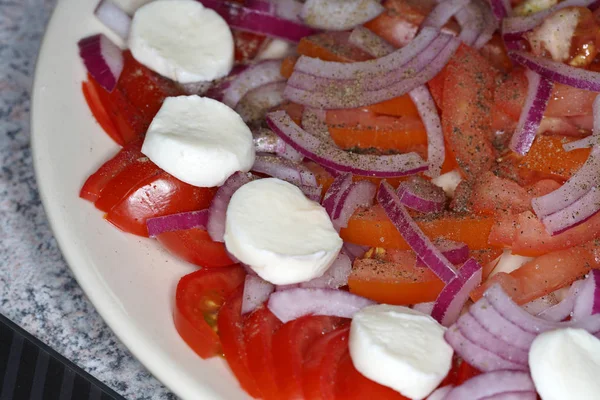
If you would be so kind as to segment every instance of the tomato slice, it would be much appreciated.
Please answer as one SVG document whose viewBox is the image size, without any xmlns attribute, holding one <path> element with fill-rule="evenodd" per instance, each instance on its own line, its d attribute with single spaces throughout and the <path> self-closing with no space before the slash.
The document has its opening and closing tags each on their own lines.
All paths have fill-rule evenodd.
<svg viewBox="0 0 600 400">
<path fill-rule="evenodd" d="M 177 213 L 204 209 L 209 207 L 217 188 L 202 188 L 193 186 L 183 182 L 163 171 L 146 179 L 133 187 L 125 197 L 111 208 L 107 215 L 106 219 L 123 231 L 146 237 L 149 235 L 146 224 L 147 219 Z"/>
<path fill-rule="evenodd" d="M 250 395 L 256 398 L 261 397 L 261 394 L 256 383 L 250 373 L 246 348 L 243 332 L 243 318 L 241 314 L 241 310 L 243 298 L 243 285 L 240 285 L 232 294 L 227 297 L 219 312 L 217 322 L 218 332 L 221 343 L 223 353 L 226 361 L 243 389 Z"/>
<path fill-rule="evenodd" d="M 112 179 L 132 164 L 139 158 L 144 157 L 141 151 L 142 140 L 130 143 L 123 148 L 112 158 L 103 164 L 94 174 L 90 175 L 82 187 L 79 196 L 82 198 L 95 203 L 99 198 L 103 190 Z"/>
<path fill-rule="evenodd" d="M 344 31 L 338 32 L 329 32 L 321 33 L 305 37 L 300 40 L 297 49 L 298 54 L 314 58 L 318 58 L 326 61 L 349 62 L 362 61 L 372 59 L 372 56 L 353 45 L 349 43 L 350 32 Z"/>
<path fill-rule="evenodd" d="M 458 369 L 457 379 L 455 385 L 456 386 L 460 385 L 470 379 L 483 373 L 463 360 L 461 360 Z"/>
<path fill-rule="evenodd" d="M 235 263 L 230 259 L 224 243 L 214 242 L 206 231 L 198 228 L 171 232 L 166 232 L 159 235 L 156 238 L 169 252 L 182 259 L 190 263 L 200 266 L 209 268 L 226 266 Z"/>
<path fill-rule="evenodd" d="M 497 73 L 487 60 L 481 56 L 474 50 L 465 45 L 461 45 L 446 67 L 443 96 L 442 119 L 442 125 L 445 137 L 461 169 L 469 176 L 477 176 L 482 172 L 489 170 L 493 164 L 495 158 L 492 144 L 491 117 L 491 110 L 493 106 L 493 93 Z"/>
<path fill-rule="evenodd" d="M 125 144 L 122 137 L 113 121 L 112 121 L 103 104 L 97 91 L 97 87 L 89 81 L 84 81 L 82 84 L 82 91 L 87 104 L 94 117 L 103 130 L 118 144 L 122 146 Z"/>
<path fill-rule="evenodd" d="M 348 348 L 340 360 L 335 381 L 335 389 L 336 399 L 345 400 L 362 400 L 368 398 L 387 400 L 410 400 L 391 388 L 381 385 L 365 377 L 355 369 Z M 398 376 L 398 379 L 403 379 L 403 376 Z"/>
<path fill-rule="evenodd" d="M 175 304 L 173 315 L 175 326 L 180 336 L 200 357 L 205 358 L 213 357 L 221 352 L 220 340 L 217 334 L 217 315 L 226 298 L 237 287 L 243 283 L 246 274 L 243 268 L 238 265 L 213 270 L 205 269 L 196 271 L 181 278 L 177 286 Z"/>
<path fill-rule="evenodd" d="M 451 240 L 465 243 L 473 250 L 489 248 L 488 237 L 494 223 L 494 219 L 484 215 L 461 214 L 449 212 L 441 215 L 414 218 L 418 225 L 431 240 L 442 237 Z M 351 243 L 375 247 L 394 248 L 404 250 L 411 249 L 380 206 L 376 205 L 370 208 L 359 208 L 350 219 L 347 227 L 342 229 L 340 234 L 343 239 Z"/>
<path fill-rule="evenodd" d="M 305 398 L 303 391 L 303 367 L 307 353 L 314 342 L 325 334 L 334 330 L 338 325 L 342 323 L 342 319 L 325 316 L 306 316 L 289 322 L 285 324 L 273 335 L 272 350 L 274 360 L 276 377 L 280 393 L 280 398 L 285 399 L 296 399 Z"/>
<path fill-rule="evenodd" d="M 345 325 L 337 329 L 322 336 L 315 341 L 308 351 L 305 358 L 303 373 L 303 390 L 306 399 L 317 400 L 335 400 L 334 383 L 341 357 L 348 351 L 348 346 L 349 326 Z"/>
<path fill-rule="evenodd" d="M 236 30 L 232 30 L 234 40 L 235 52 L 235 62 L 239 64 L 244 64 L 253 60 L 258 54 L 261 48 L 267 39 L 266 36 L 258 34 Z"/>
<path fill-rule="evenodd" d="M 540 135 L 535 139 L 530 150 L 527 155 L 522 158 L 519 167 L 545 174 L 561 180 L 567 180 L 577 171 L 578 171 L 588 158 L 590 153 L 590 149 L 578 149 L 567 152 L 563 149 L 563 144 L 570 142 L 577 139 L 563 136 L 548 136 Z"/>
<path fill-rule="evenodd" d="M 263 306 L 257 309 L 247 317 L 243 329 L 244 337 L 248 359 L 248 366 L 251 374 L 259 388 L 263 399 L 268 400 L 275 400 L 280 399 L 279 391 L 276 379 L 276 366 L 274 360 L 272 343 L 274 334 L 282 325 L 281 321 L 266 307 Z"/>
</svg>

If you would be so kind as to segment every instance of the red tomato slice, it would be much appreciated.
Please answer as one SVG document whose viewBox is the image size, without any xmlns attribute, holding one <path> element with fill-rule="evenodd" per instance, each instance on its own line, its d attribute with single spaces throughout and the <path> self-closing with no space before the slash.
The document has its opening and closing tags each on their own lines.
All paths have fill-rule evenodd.
<svg viewBox="0 0 600 400">
<path fill-rule="evenodd" d="M 229 257 L 226 249 L 223 243 L 214 242 L 206 231 L 197 228 L 192 229 L 162 233 L 155 238 L 170 252 L 176 256 L 188 262 L 199 266 L 211 268 L 212 267 L 220 267 L 230 265 L 234 263 Z"/>
<path fill-rule="evenodd" d="M 192 186 L 177 179 L 166 172 L 161 172 L 135 185 L 123 199 L 112 207 L 106 216 L 107 220 L 123 231 L 146 237 L 148 233 L 146 222 L 149 218 L 184 212 L 204 209 L 209 207 L 217 188 L 203 188 Z"/>
<path fill-rule="evenodd" d="M 223 353 L 228 364 L 243 389 L 250 395 L 256 398 L 261 396 L 259 389 L 250 373 L 246 348 L 243 332 L 243 318 L 241 314 L 241 310 L 243 298 L 243 284 L 228 297 L 227 297 L 219 312 L 217 321 L 218 331 Z"/>
<path fill-rule="evenodd" d="M 272 350 L 274 361 L 276 368 L 276 378 L 280 392 L 280 398 L 285 399 L 298 399 L 305 398 L 303 391 L 303 367 L 307 353 L 314 342 L 325 334 L 334 330 L 342 321 L 341 319 L 324 316 L 307 316 L 291 321 L 285 324 L 273 335 Z"/>
<path fill-rule="evenodd" d="M 113 178 L 132 164 L 139 158 L 144 157 L 140 151 L 142 143 L 142 140 L 131 143 L 123 148 L 112 158 L 106 162 L 93 174 L 88 177 L 81 190 L 79 196 L 82 198 L 95 203 L 99 198 L 102 191 Z"/>
<path fill-rule="evenodd" d="M 98 123 L 109 136 L 112 139 L 118 144 L 122 146 L 125 144 L 117 127 L 111 119 L 101 100 L 96 87 L 89 81 L 84 81 L 82 84 L 82 91 L 87 104 L 94 117 Z"/>
<path fill-rule="evenodd" d="M 267 38 L 263 35 L 235 30 L 232 30 L 235 48 L 235 62 L 239 64 L 244 64 L 253 60 L 258 54 L 265 41 Z"/>
<path fill-rule="evenodd" d="M 305 358 L 303 374 L 303 390 L 306 399 L 317 400 L 335 400 L 335 395 L 334 384 L 337 373 L 339 363 L 341 358 L 348 350 L 348 344 L 349 326 L 344 326 L 322 336 L 315 341 L 308 351 Z"/>
<path fill-rule="evenodd" d="M 455 385 L 456 386 L 460 385 L 470 379 L 482 373 L 481 371 L 480 371 L 463 360 L 459 364 L 457 378 Z"/>
<path fill-rule="evenodd" d="M 276 400 L 280 399 L 279 391 L 275 377 L 276 371 L 276 366 L 274 361 L 272 343 L 275 332 L 280 328 L 282 324 L 276 316 L 266 307 L 261 307 L 248 316 L 244 324 L 243 330 L 248 360 L 248 365 L 250 372 L 259 388 L 263 399 L 268 400 Z"/>
<path fill-rule="evenodd" d="M 345 400 L 361 400 L 370 398 L 380 400 L 410 400 L 399 393 L 388 387 L 379 384 L 365 377 L 356 370 L 354 366 L 348 348 L 340 359 L 335 381 L 335 387 L 336 399 Z M 403 379 L 403 376 L 398 376 L 398 379 Z"/>
<path fill-rule="evenodd" d="M 181 278 L 177 286 L 175 305 L 173 316 L 176 329 L 184 341 L 199 355 L 203 358 L 213 357 L 221 352 L 221 346 L 217 332 L 217 315 L 226 297 L 230 295 L 234 289 L 243 283 L 246 274 L 242 267 L 237 265 L 215 270 L 205 269 L 194 272 Z"/>
</svg>

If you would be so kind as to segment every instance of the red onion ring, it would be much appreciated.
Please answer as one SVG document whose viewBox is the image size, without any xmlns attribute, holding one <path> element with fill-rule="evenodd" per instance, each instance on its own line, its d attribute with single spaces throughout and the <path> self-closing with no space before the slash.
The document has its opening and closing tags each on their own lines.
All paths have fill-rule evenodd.
<svg viewBox="0 0 600 400">
<path fill-rule="evenodd" d="M 461 31 L 458 37 L 462 42 L 472 47 L 484 28 L 484 21 L 482 17 L 481 12 L 478 6 L 475 2 L 477 0 L 473 0 L 456 12 L 454 16 L 461 28 Z"/>
<path fill-rule="evenodd" d="M 476 49 L 480 49 L 491 40 L 499 25 L 488 3 L 484 1 L 479 0 L 474 3 L 480 8 L 480 14 L 483 20 L 484 25 L 478 37 L 473 46 Z"/>
<path fill-rule="evenodd" d="M 464 399 L 474 400 L 501 399 L 503 394 L 508 394 L 519 393 L 519 395 L 508 398 L 524 400 L 535 400 L 537 397 L 535 386 L 529 374 L 525 372 L 513 371 L 494 371 L 479 375 L 472 378 L 451 390 L 443 400 L 466 400 Z"/>
<path fill-rule="evenodd" d="M 373 19 L 385 11 L 385 9 L 377 0 L 306 0 L 302 8 L 300 15 L 301 20 L 308 26 L 319 29 L 328 30 L 348 30 L 367 22 Z"/>
<path fill-rule="evenodd" d="M 111 0 L 101 0 L 94 12 L 95 16 L 106 26 L 124 40 L 128 39 L 131 22 L 131 17 Z"/>
<path fill-rule="evenodd" d="M 287 19 L 282 18 L 272 13 L 250 8 L 233 1 L 219 0 L 196 0 L 202 3 L 206 7 L 212 9 L 225 19 L 229 26 L 233 28 L 257 33 L 290 41 L 297 42 L 304 37 L 316 33 L 313 29 L 306 26 Z"/>
<path fill-rule="evenodd" d="M 281 110 L 267 114 L 266 121 L 273 131 L 288 144 L 306 157 L 326 167 L 342 172 L 348 172 L 363 176 L 392 177 L 412 175 L 422 171 L 427 168 L 426 164 L 417 153 L 411 153 L 396 155 L 385 155 L 381 156 L 356 154 L 344 151 L 316 137 L 301 129 L 289 116 L 285 111 Z"/>
<path fill-rule="evenodd" d="M 266 84 L 271 83 L 285 81 L 280 72 L 281 68 L 281 60 L 266 60 L 253 65 L 238 74 L 235 78 L 223 92 L 223 98 L 222 102 L 230 107 L 235 109 L 239 101 L 250 91 Z"/>
<path fill-rule="evenodd" d="M 465 243 L 452 241 L 447 239 L 439 238 L 434 240 L 434 244 L 451 263 L 455 265 L 465 263 L 469 258 L 469 254 L 470 252 L 468 247 Z M 421 259 L 418 256 L 416 259 L 416 267 L 425 267 L 425 265 Z"/>
<path fill-rule="evenodd" d="M 584 222 L 600 211 L 600 191 L 596 187 L 592 187 L 589 192 L 576 201 L 572 204 L 553 214 L 545 216 L 542 221 L 547 231 L 553 235 L 561 233 Z"/>
<path fill-rule="evenodd" d="M 257 153 L 273 153 L 292 162 L 297 163 L 301 162 L 304 158 L 303 156 L 282 140 L 270 129 L 261 127 L 253 131 L 253 141 L 256 154 Z"/>
<path fill-rule="evenodd" d="M 470 292 L 480 285 L 482 280 L 482 267 L 475 259 L 470 258 L 462 267 L 459 271 L 459 275 L 452 279 L 444 288 L 440 293 L 435 302 L 431 315 L 435 319 L 444 326 L 448 326 L 454 323 L 458 318 L 466 302 L 469 298 Z"/>
<path fill-rule="evenodd" d="M 427 159 L 429 166 L 426 175 L 433 178 L 438 177 L 441 173 L 442 166 L 445 160 L 445 143 L 439 115 L 434 101 L 426 85 L 422 85 L 417 87 L 409 92 L 411 99 L 415 105 L 426 129 L 427 137 Z"/>
<path fill-rule="evenodd" d="M 600 137 L 593 135 L 589 136 L 572 142 L 564 143 L 562 148 L 567 152 L 572 151 L 578 149 L 591 148 L 595 146 L 600 146 Z"/>
<path fill-rule="evenodd" d="M 204 229 L 207 225 L 209 212 L 207 208 L 205 210 L 185 212 L 158 217 L 150 218 L 146 221 L 149 237 L 154 237 L 162 233 L 189 229 L 196 228 L 200 228 Z"/>
<path fill-rule="evenodd" d="M 286 84 L 284 81 L 279 82 L 274 82 L 263 85 L 249 91 L 244 95 L 234 109 L 242 118 L 247 123 L 252 123 L 263 119 L 266 112 L 284 102 L 283 94 Z"/>
<path fill-rule="evenodd" d="M 446 0 L 438 3 L 434 9 L 429 13 L 425 19 L 422 24 L 423 27 L 431 27 L 441 29 L 458 11 L 462 9 L 469 4 L 470 0 Z"/>
<path fill-rule="evenodd" d="M 510 0 L 491 0 L 491 5 L 493 13 L 497 20 L 501 21 L 512 14 L 512 8 Z"/>
<path fill-rule="evenodd" d="M 333 224 L 336 230 L 347 227 L 350 218 L 359 207 L 367 207 L 373 204 L 377 188 L 375 184 L 365 180 L 353 183 L 340 195 L 338 203 L 333 214 Z"/>
<path fill-rule="evenodd" d="M 252 275 L 246 275 L 243 292 L 242 306 L 241 311 L 242 315 L 252 312 L 266 301 L 274 290 L 274 285 L 257 276 Z"/>
<path fill-rule="evenodd" d="M 326 192 L 323 199 L 322 204 L 328 214 L 332 219 L 335 211 L 340 200 L 341 195 L 352 185 L 352 174 L 348 173 L 339 175 L 335 178 L 330 186 Z"/>
<path fill-rule="evenodd" d="M 526 74 L 529 84 L 527 97 L 516 128 L 511 139 L 510 146 L 511 150 L 521 155 L 527 154 L 534 140 L 552 93 L 553 87 L 553 82 L 530 70 L 526 70 Z"/>
<path fill-rule="evenodd" d="M 544 77 L 552 81 L 577 88 L 596 92 L 600 92 L 600 73 L 573 67 L 569 65 L 543 58 L 534 56 L 522 51 L 510 51 L 509 56 L 513 61 L 526 67 Z M 565 2 L 559 4 L 567 3 Z"/>
<path fill-rule="evenodd" d="M 586 317 L 600 313 L 600 271 L 596 270 L 592 270 L 579 288 L 579 292 L 575 298 L 573 308 L 573 320 L 580 320 Z"/>
<path fill-rule="evenodd" d="M 294 288 L 286 290 L 277 291 L 270 296 L 267 306 L 274 315 L 284 323 L 288 322 L 306 315 L 324 315 L 341 317 L 346 318 L 352 318 L 355 313 L 368 306 L 377 304 L 371 300 L 340 290 L 309 288 Z"/>
<path fill-rule="evenodd" d="M 302 10 L 303 4 L 301 1 L 295 0 L 278 0 L 276 6 L 275 5 L 276 10 L 275 11 L 278 16 L 284 19 L 289 20 L 296 22 L 301 23 L 301 21 L 299 17 Z"/>
<path fill-rule="evenodd" d="M 449 283 L 460 274 L 440 251 L 420 229 L 401 203 L 392 186 L 386 182 L 382 182 L 377 195 L 377 199 L 387 215 L 407 243 L 416 254 L 425 264 L 429 268 L 445 283 Z"/>
<path fill-rule="evenodd" d="M 395 48 L 385 40 L 368 29 L 361 26 L 359 26 L 352 31 L 348 39 L 350 43 L 376 58 L 381 58 L 395 51 Z"/>
<path fill-rule="evenodd" d="M 251 170 L 254 172 L 265 174 L 292 183 L 297 186 L 308 186 L 317 187 L 317 181 L 313 172 L 302 164 L 297 164 L 283 158 L 271 155 L 257 155 L 255 158 L 255 162 Z"/>
<path fill-rule="evenodd" d="M 579 297 L 579 293 L 582 287 L 584 281 L 577 281 L 572 284 L 567 295 L 561 302 L 542 311 L 537 314 L 537 317 L 542 318 L 546 320 L 558 322 L 561 321 L 570 316 L 573 311 L 575 304 L 577 298 Z"/>
<path fill-rule="evenodd" d="M 121 49 L 103 34 L 97 34 L 80 40 L 78 43 L 80 57 L 83 61 L 87 70 L 97 83 L 109 92 L 112 92 L 116 86 L 124 66 L 124 61 Z"/>
<path fill-rule="evenodd" d="M 207 224 L 207 230 L 212 240 L 219 242 L 224 242 L 223 235 L 224 237 L 225 229 L 226 211 L 231 198 L 236 190 L 245 184 L 255 179 L 253 175 L 240 172 L 237 172 L 229 177 L 221 187 L 217 191 L 209 208 L 209 214 Z"/>
<path fill-rule="evenodd" d="M 350 257 L 351 261 L 353 261 L 357 258 L 359 258 L 363 256 L 369 248 L 368 246 L 364 246 L 353 244 L 354 243 L 345 242 L 343 246 L 343 251 Z"/>
<path fill-rule="evenodd" d="M 300 284 L 299 287 L 304 288 L 338 289 L 343 286 L 347 285 L 349 276 L 352 269 L 352 263 L 349 256 L 342 251 L 338 255 L 332 264 L 322 276 Z"/>
<path fill-rule="evenodd" d="M 410 208 L 423 213 L 438 213 L 444 210 L 447 198 L 443 189 L 422 178 L 416 177 L 401 183 L 398 188 L 397 193 L 400 200 L 403 205 Z"/>
<path fill-rule="evenodd" d="M 323 188 L 322 186 L 314 186 L 300 185 L 299 188 L 307 198 L 311 200 L 316 202 L 320 202 Z"/>
<path fill-rule="evenodd" d="M 429 395 L 426 399 L 427 400 L 444 400 L 446 396 L 454 387 L 453 385 L 447 385 L 437 389 Z"/>
</svg>

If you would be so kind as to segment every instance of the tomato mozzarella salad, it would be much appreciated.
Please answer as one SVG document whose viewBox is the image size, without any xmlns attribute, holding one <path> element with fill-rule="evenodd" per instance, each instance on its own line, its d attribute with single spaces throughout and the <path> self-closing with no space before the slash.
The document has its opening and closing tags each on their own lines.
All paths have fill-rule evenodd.
<svg viewBox="0 0 600 400">
<path fill-rule="evenodd" d="M 201 267 L 178 282 L 173 320 L 180 337 L 203 359 L 222 354 L 242 388 L 252 397 L 267 399 L 424 399 L 437 400 L 544 399 L 600 399 L 600 128 L 600 1 L 585 0 L 102 0 L 94 13 L 125 45 L 119 46 L 102 33 L 81 39 L 78 50 L 89 74 L 81 89 L 95 119 L 121 149 L 85 181 L 79 196 L 95 204 L 109 222 L 125 232 L 154 239 L 179 258 Z"/>
</svg>

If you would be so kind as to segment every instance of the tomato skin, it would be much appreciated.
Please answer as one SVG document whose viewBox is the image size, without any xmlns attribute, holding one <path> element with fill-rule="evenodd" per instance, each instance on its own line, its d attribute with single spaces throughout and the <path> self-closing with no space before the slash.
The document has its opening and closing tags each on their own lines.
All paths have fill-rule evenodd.
<svg viewBox="0 0 600 400">
<path fill-rule="evenodd" d="M 244 320 L 241 313 L 244 286 L 242 284 L 227 297 L 218 314 L 217 325 L 223 353 L 226 361 L 243 389 L 250 395 L 256 398 L 261 397 L 261 394 L 256 383 L 251 375 L 248 364 L 248 358 L 244 339 L 243 328 Z"/>
<path fill-rule="evenodd" d="M 161 172 L 135 185 L 123 199 L 112 207 L 106 216 L 107 220 L 122 230 L 139 236 L 148 237 L 148 232 L 146 224 L 147 219 L 177 213 L 204 209 L 209 207 L 217 188 L 203 188 L 192 186 L 177 179 L 166 172 Z"/>
<path fill-rule="evenodd" d="M 279 391 L 276 379 L 276 366 L 274 362 L 273 349 L 272 345 L 275 332 L 282 326 L 281 322 L 266 306 L 262 306 L 254 311 L 246 318 L 243 329 L 245 343 L 248 359 L 248 365 L 250 372 L 260 391 L 264 400 L 275 400 L 279 399 Z"/>
<path fill-rule="evenodd" d="M 306 399 L 317 400 L 335 400 L 335 392 L 334 384 L 337 373 L 339 363 L 341 358 L 348 350 L 349 325 L 345 325 L 333 331 L 322 336 L 315 341 L 308 351 L 305 359 L 303 373 L 303 390 Z"/>
<path fill-rule="evenodd" d="M 299 43 L 297 49 L 298 54 L 321 59 L 327 61 L 347 62 L 362 61 L 368 60 L 373 58 L 372 56 L 349 43 L 349 39 L 350 33 L 342 31 L 338 32 L 328 32 L 320 33 L 302 38 Z"/>
<path fill-rule="evenodd" d="M 177 286 L 173 316 L 175 327 L 182 338 L 201 358 L 209 358 L 219 354 L 221 346 L 220 341 L 215 329 L 216 325 L 217 312 L 228 295 L 243 282 L 246 274 L 243 268 L 237 265 L 215 270 L 203 269 L 184 276 L 180 280 Z"/>
<path fill-rule="evenodd" d="M 231 265 L 235 262 L 230 259 L 224 244 L 218 242 L 214 242 L 206 231 L 198 228 L 171 232 L 164 232 L 155 238 L 170 252 L 176 256 L 190 263 L 207 268 L 220 267 Z"/>
<path fill-rule="evenodd" d="M 332 331 L 342 323 L 342 319 L 325 316 L 306 316 L 289 322 L 285 324 L 277 331 L 273 337 L 272 346 L 272 351 L 276 368 L 275 372 L 279 390 L 279 398 L 284 399 L 301 399 L 305 398 L 303 391 L 303 367 L 306 355 L 313 343 L 325 334 Z"/>
<path fill-rule="evenodd" d="M 542 136 L 536 137 L 528 154 L 520 160 L 519 167 L 528 170 L 544 174 L 559 180 L 567 180 L 577 171 L 578 171 L 588 158 L 590 153 L 590 149 L 577 149 L 567 152 L 563 148 L 563 144 L 573 141 L 575 139 L 567 137 L 555 135 L 551 136 Z"/>
<path fill-rule="evenodd" d="M 82 92 L 87 104 L 95 119 L 101 127 L 109 136 L 112 139 L 121 146 L 125 144 L 122 137 L 113 121 L 112 121 L 101 100 L 97 91 L 97 87 L 90 82 L 91 77 L 89 77 L 87 81 L 82 82 Z"/>
<path fill-rule="evenodd" d="M 103 190 L 110 181 L 121 172 L 133 163 L 139 158 L 144 157 L 140 150 L 141 150 L 142 141 L 135 141 L 121 149 L 115 156 L 104 163 L 96 172 L 89 176 L 82 187 L 79 196 L 84 199 L 95 203 L 99 198 Z"/>
</svg>

